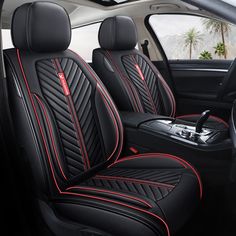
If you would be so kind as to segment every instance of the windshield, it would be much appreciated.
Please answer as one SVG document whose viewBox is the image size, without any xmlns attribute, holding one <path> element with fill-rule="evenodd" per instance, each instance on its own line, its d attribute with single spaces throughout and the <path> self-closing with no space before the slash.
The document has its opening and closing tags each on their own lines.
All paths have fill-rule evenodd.
<svg viewBox="0 0 236 236">
<path fill-rule="evenodd" d="M 236 1 L 234 0 L 220 0 L 227 3 L 231 5 L 236 7 Z"/>
</svg>

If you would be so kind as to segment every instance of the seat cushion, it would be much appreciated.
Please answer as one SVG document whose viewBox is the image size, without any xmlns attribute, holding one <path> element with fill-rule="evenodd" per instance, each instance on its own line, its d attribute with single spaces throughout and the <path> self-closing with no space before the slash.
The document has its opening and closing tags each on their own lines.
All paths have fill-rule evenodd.
<svg viewBox="0 0 236 236">
<path fill-rule="evenodd" d="M 205 123 L 204 127 L 209 128 L 215 129 L 218 130 L 223 130 L 228 129 L 229 125 L 222 119 L 218 117 L 214 116 L 211 115 Z M 199 114 L 187 114 L 189 115 L 177 116 L 176 118 L 187 122 L 191 124 L 193 123 L 196 124 L 201 115 Z"/>
<path fill-rule="evenodd" d="M 100 172 L 91 178 L 76 186 L 70 187 L 66 190 L 73 193 L 87 194 L 95 196 L 117 204 L 127 204 L 129 207 L 141 210 L 148 214 L 154 214 L 164 220 L 168 225 L 170 232 L 175 232 L 183 226 L 196 208 L 199 201 L 202 195 L 202 187 L 200 179 L 197 173 L 191 165 L 177 157 L 165 154 L 153 153 L 155 154 L 145 154 L 123 158 L 113 164 L 108 168 Z"/>
</svg>

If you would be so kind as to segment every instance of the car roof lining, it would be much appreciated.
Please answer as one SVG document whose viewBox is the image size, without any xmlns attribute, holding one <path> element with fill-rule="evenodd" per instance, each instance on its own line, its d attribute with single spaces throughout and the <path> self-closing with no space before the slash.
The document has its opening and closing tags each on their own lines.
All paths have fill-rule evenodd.
<svg viewBox="0 0 236 236">
<path fill-rule="evenodd" d="M 211 14 L 185 3 L 178 0 L 144 0 L 130 1 L 126 3 L 114 5 L 115 6 L 104 6 L 95 2 L 90 1 L 86 0 L 49 0 L 52 2 L 58 3 L 66 9 L 69 13 L 72 25 L 72 28 L 74 28 L 89 24 L 100 21 L 108 17 L 118 15 L 127 15 L 134 18 L 145 18 L 147 15 L 159 13 L 187 13 L 201 15 L 211 16 Z M 14 11 L 17 7 L 25 3 L 37 1 L 38 0 L 19 0 L 15 1 L 5 1 L 3 8 L 2 17 L 2 24 L 4 29 L 10 29 L 11 18 Z M 43 1 L 49 1 L 47 0 L 40 0 Z"/>
</svg>

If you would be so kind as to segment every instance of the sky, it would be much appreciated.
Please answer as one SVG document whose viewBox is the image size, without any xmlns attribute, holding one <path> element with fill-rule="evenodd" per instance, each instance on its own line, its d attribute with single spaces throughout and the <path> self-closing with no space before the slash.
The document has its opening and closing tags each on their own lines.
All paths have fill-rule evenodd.
<svg viewBox="0 0 236 236">
<path fill-rule="evenodd" d="M 150 17 L 150 23 L 154 30 L 158 35 L 160 37 L 164 37 L 170 35 L 181 35 L 188 31 L 191 28 L 195 27 L 197 30 L 202 31 L 204 30 L 200 17 L 193 16 L 175 15 L 154 15 Z"/>
<path fill-rule="evenodd" d="M 234 6 L 236 6 L 236 0 L 220 0 L 230 4 Z"/>
</svg>

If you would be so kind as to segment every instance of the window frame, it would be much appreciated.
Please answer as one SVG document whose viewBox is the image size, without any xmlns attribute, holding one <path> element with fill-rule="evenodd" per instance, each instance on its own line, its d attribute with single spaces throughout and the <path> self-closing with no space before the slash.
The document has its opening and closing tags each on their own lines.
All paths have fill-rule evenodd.
<svg viewBox="0 0 236 236">
<path fill-rule="evenodd" d="M 168 70 L 170 70 L 169 61 L 189 61 L 189 59 L 168 59 L 165 50 L 162 45 L 157 35 L 152 27 L 150 23 L 150 17 L 156 15 L 184 15 L 189 16 L 200 17 L 208 19 L 215 19 L 201 14 L 192 13 L 178 12 L 173 12 L 169 13 L 165 12 L 167 13 L 158 13 L 150 14 L 146 16 L 144 21 L 146 29 L 147 29 L 151 36 L 154 41 L 158 51 L 159 51 L 162 57 L 164 62 L 168 68 Z M 222 61 L 220 60 L 226 61 L 223 59 L 213 59 L 210 61 Z M 192 61 L 201 61 L 201 59 L 192 59 Z M 230 23 L 236 27 L 236 24 L 234 24 L 230 22 Z M 218 19 L 219 20 L 223 20 L 224 22 L 224 19 Z M 217 18 L 215 18 L 216 19 L 217 21 Z M 229 60 L 228 58 L 227 60 Z M 230 60 L 231 62 L 231 59 Z"/>
<path fill-rule="evenodd" d="M 72 40 L 72 38 L 73 30 L 80 29 L 85 27 L 90 26 L 97 24 L 100 24 L 101 25 L 103 21 L 104 20 L 97 20 L 99 21 L 94 21 L 90 23 L 84 24 L 79 26 L 71 27 L 71 40 L 70 44 L 68 48 L 69 49 L 73 51 L 74 51 L 80 55 L 80 54 L 81 53 L 77 52 L 71 48 L 70 47 Z M 92 57 L 91 60 L 88 60 L 82 56 L 83 59 L 88 63 L 92 63 Z M 98 32 L 99 34 L 99 29 Z M 99 27 L 100 29 L 100 26 Z M 98 38 L 98 35 L 97 36 Z"/>
</svg>

